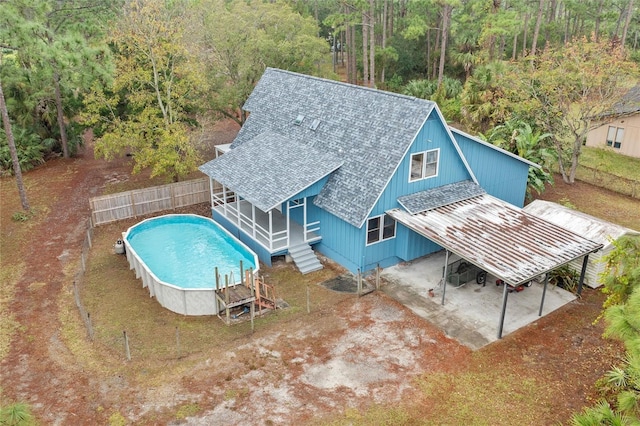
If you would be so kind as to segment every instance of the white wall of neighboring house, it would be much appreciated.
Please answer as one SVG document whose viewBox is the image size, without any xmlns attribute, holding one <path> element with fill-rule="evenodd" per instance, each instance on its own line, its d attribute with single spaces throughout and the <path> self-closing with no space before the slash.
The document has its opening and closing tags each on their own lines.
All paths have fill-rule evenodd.
<svg viewBox="0 0 640 426">
<path fill-rule="evenodd" d="M 635 114 L 618 118 L 605 122 L 598 127 L 590 131 L 587 135 L 586 146 L 603 148 L 608 147 L 621 154 L 638 158 L 640 158 L 640 112 Z"/>
</svg>

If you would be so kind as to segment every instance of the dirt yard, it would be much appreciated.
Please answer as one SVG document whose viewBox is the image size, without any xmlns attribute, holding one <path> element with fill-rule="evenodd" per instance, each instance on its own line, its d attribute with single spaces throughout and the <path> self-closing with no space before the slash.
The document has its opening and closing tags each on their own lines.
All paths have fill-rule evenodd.
<svg viewBox="0 0 640 426">
<path fill-rule="evenodd" d="M 303 303 L 292 304 L 290 313 L 266 318 L 253 333 L 239 333 L 224 347 L 214 346 L 180 360 L 162 359 L 165 373 L 146 377 L 146 366 L 139 361 L 128 362 L 118 353 L 96 354 L 96 344 L 90 344 L 81 333 L 74 337 L 61 331 L 71 323 L 83 327 L 73 301 L 72 286 L 89 212 L 89 197 L 139 185 L 146 175 L 130 177 L 127 159 L 111 163 L 94 159 L 90 145 L 76 159 L 52 161 L 25 175 L 28 194 L 37 215 L 27 222 L 14 222 L 10 217 L 21 208 L 13 179 L 1 178 L 1 191 L 0 386 L 0 406 L 21 400 L 30 404 L 40 424 L 74 425 L 95 424 L 375 424 L 552 424 L 569 421 L 571 414 L 597 399 L 594 384 L 621 356 L 619 344 L 601 339 L 603 323 L 593 324 L 604 298 L 598 291 L 586 290 L 583 298 L 474 353 L 378 291 L 362 297 L 334 293 L 316 286 L 327 302 L 307 315 Z M 582 185 L 563 189 L 556 196 L 577 205 L 603 197 L 601 191 Z M 229 141 L 234 128 L 218 128 L 216 144 Z M 265 273 L 276 275 L 290 266 L 281 264 Z M 226 327 L 216 318 L 211 320 L 211 327 Z M 607 204 L 616 202 L 616 194 L 607 194 Z M 637 201 L 627 214 L 636 217 Z"/>
</svg>

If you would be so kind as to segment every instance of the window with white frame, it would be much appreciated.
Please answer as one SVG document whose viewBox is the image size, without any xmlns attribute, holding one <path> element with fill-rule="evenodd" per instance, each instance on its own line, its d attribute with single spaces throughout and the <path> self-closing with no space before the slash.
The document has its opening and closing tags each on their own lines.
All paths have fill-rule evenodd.
<svg viewBox="0 0 640 426">
<path fill-rule="evenodd" d="M 624 135 L 624 128 L 617 127 L 613 126 L 609 126 L 608 130 L 607 139 L 607 146 L 612 146 L 612 147 L 620 150 Z"/>
<path fill-rule="evenodd" d="M 411 155 L 411 163 L 409 181 L 411 182 L 432 177 L 437 175 L 438 171 L 439 149 L 438 149 L 415 153 Z"/>
<path fill-rule="evenodd" d="M 383 215 L 370 218 L 367 222 L 367 245 L 373 244 L 385 240 L 391 239 L 395 237 L 396 229 L 396 222 L 390 215 L 385 214 Z"/>
</svg>

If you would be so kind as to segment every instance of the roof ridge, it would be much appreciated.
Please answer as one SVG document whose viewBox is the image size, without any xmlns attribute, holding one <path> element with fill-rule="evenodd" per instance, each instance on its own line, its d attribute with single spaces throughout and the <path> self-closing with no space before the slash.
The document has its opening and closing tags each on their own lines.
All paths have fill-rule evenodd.
<svg viewBox="0 0 640 426">
<path fill-rule="evenodd" d="M 387 96 L 396 97 L 407 100 L 420 101 L 435 104 L 435 102 L 430 100 L 418 98 L 416 97 L 402 94 L 379 89 L 367 87 L 341 81 L 328 79 L 326 78 L 303 74 L 287 70 L 278 69 L 278 68 L 267 67 L 267 71 L 279 72 L 289 74 L 295 76 L 314 80 L 353 88 L 361 90 L 373 92 L 379 95 L 381 94 Z"/>
</svg>

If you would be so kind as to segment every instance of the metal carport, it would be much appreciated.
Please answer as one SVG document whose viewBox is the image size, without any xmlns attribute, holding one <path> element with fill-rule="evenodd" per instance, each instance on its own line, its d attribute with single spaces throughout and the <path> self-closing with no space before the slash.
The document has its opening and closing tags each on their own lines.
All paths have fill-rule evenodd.
<svg viewBox="0 0 640 426">
<path fill-rule="evenodd" d="M 405 209 L 394 209 L 386 212 L 403 225 L 443 247 L 446 251 L 443 285 L 442 304 L 445 300 L 448 253 L 452 252 L 496 277 L 504 281 L 503 301 L 498 330 L 498 338 L 502 337 L 508 294 L 507 283 L 513 286 L 521 285 L 545 274 L 545 280 L 539 316 L 542 312 L 548 278 L 547 273 L 580 257 L 584 257 L 578 292 L 580 294 L 589 254 L 602 248 L 602 244 L 588 240 L 568 230 L 525 212 L 521 209 L 489 195 L 473 182 L 461 182 L 455 184 L 403 197 L 398 200 Z"/>
</svg>

